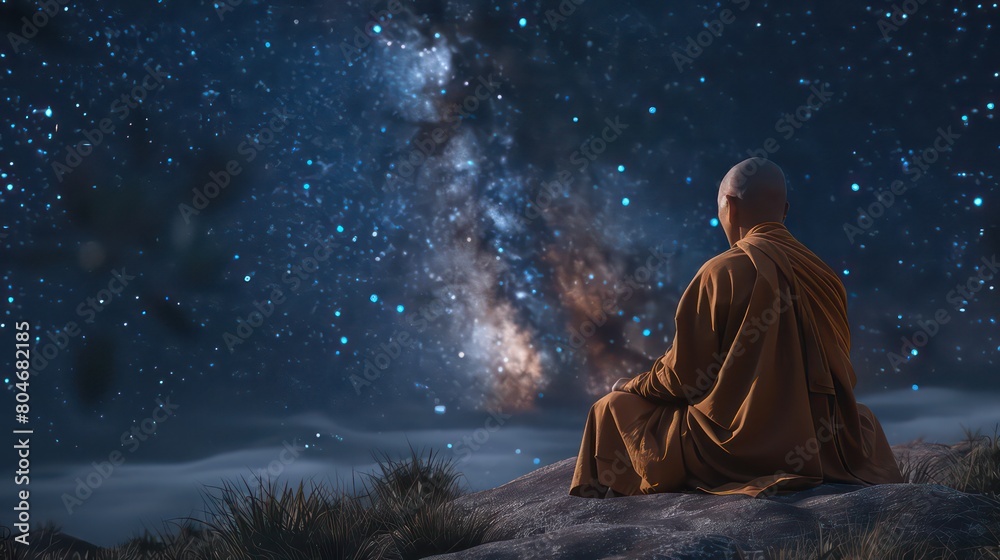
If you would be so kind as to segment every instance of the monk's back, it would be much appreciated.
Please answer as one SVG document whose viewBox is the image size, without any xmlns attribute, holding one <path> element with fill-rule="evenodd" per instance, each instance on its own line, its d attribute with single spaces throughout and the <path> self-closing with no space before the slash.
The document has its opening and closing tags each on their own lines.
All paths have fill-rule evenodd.
<svg viewBox="0 0 1000 560">
<path fill-rule="evenodd" d="M 884 436 L 868 410 L 856 404 L 853 393 L 856 378 L 851 363 L 844 287 L 831 269 L 779 224 L 765 224 L 754 229 L 734 247 L 709 261 L 701 271 L 710 278 L 701 284 L 716 287 L 717 294 L 727 295 L 722 286 L 731 285 L 729 316 L 717 334 L 724 358 L 714 385 L 701 400 L 693 399 L 688 411 L 690 432 L 686 456 L 701 457 L 689 466 L 693 483 L 704 488 L 738 487 L 737 493 L 778 483 L 788 486 L 821 481 L 858 482 L 898 481 L 898 471 Z M 733 485 L 733 468 L 745 470 L 748 482 Z M 876 469 L 866 452 L 879 451 Z M 715 307 L 724 307 L 726 302 L 716 301 Z"/>
<path fill-rule="evenodd" d="M 871 411 L 854 400 L 856 377 L 850 361 L 850 338 L 844 287 L 832 269 L 792 236 L 782 223 L 789 209 L 783 172 L 771 161 L 753 157 L 733 167 L 720 184 L 718 200 L 720 224 L 732 248 L 705 263 L 680 298 L 675 316 L 676 329 L 672 345 L 647 371 L 615 383 L 612 391 L 591 407 L 570 491 L 574 495 L 632 494 L 674 491 L 693 486 L 712 493 L 741 493 L 754 496 L 777 489 L 805 488 L 827 481 L 867 484 L 903 481 L 883 431 Z"/>
</svg>

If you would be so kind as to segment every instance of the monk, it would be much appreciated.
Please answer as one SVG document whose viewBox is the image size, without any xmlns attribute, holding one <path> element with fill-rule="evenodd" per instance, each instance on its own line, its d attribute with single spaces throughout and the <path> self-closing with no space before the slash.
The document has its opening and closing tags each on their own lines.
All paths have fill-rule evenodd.
<svg viewBox="0 0 1000 560">
<path fill-rule="evenodd" d="M 774 162 L 754 157 L 734 166 L 721 182 L 718 195 L 718 218 L 732 248 L 704 263 L 681 297 L 675 314 L 676 332 L 672 346 L 645 373 L 621 380 L 590 409 L 570 490 L 573 496 L 602 497 L 696 490 L 717 494 L 769 495 L 779 491 L 803 489 L 827 482 L 869 485 L 904 481 L 880 424 L 871 411 L 854 400 L 856 377 L 850 362 L 850 342 L 845 290 L 837 275 L 783 226 L 788 209 L 784 173 Z"/>
</svg>

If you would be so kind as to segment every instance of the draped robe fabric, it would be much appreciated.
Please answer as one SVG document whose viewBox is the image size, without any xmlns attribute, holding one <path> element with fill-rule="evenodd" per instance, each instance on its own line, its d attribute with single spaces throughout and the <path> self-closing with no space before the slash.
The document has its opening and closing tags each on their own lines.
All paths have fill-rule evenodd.
<svg viewBox="0 0 1000 560">
<path fill-rule="evenodd" d="M 606 488 L 628 495 L 696 489 L 715 494 L 767 495 L 777 491 L 803 489 L 825 482 L 873 484 L 902 482 L 902 476 L 879 422 L 868 408 L 854 400 L 856 377 L 850 362 L 850 336 L 846 310 L 846 291 L 836 274 L 776 221 L 756 225 L 729 250 L 706 262 L 682 295 L 676 313 L 676 334 L 672 345 L 648 370 L 596 402 L 589 413 L 569 494 L 601 498 Z"/>
</svg>

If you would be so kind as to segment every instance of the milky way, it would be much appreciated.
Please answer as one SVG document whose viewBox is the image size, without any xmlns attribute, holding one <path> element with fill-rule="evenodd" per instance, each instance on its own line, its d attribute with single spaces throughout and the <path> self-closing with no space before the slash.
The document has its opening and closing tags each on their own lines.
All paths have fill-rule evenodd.
<svg viewBox="0 0 1000 560">
<path fill-rule="evenodd" d="M 32 324 L 35 430 L 50 442 L 39 454 L 88 462 L 117 442 L 117 432 L 144 417 L 155 398 L 173 397 L 185 413 L 236 422 L 247 417 L 319 410 L 350 425 L 398 429 L 479 418 L 486 412 L 579 411 L 620 377 L 640 373 L 670 346 L 676 300 L 703 261 L 728 248 L 716 216 L 716 188 L 731 164 L 762 151 L 786 170 L 791 206 L 787 227 L 840 274 L 849 296 L 854 363 L 862 392 L 914 395 L 925 389 L 995 390 L 1000 343 L 993 264 L 1000 249 L 996 206 L 1000 61 L 996 56 L 996 4 L 926 3 L 903 19 L 892 2 L 842 4 L 723 1 L 674 7 L 654 2 L 302 2 L 184 3 L 69 3 L 24 42 L 10 40 L 38 10 L 33 2 L 0 3 L 5 41 L 0 57 L 0 216 L 3 228 L 3 333 L 18 320 Z M 187 445 L 150 447 L 148 456 L 199 458 L 221 447 L 257 444 L 253 438 L 217 443 L 187 433 Z M 364 443 L 323 431 L 310 448 L 329 452 Z M 122 273 L 135 278 L 116 293 L 107 288 Z"/>
</svg>

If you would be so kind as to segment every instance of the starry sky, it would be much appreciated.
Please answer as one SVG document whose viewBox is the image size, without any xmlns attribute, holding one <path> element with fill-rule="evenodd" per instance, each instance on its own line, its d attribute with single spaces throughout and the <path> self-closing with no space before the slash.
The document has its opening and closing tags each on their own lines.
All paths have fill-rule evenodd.
<svg viewBox="0 0 1000 560">
<path fill-rule="evenodd" d="M 997 273 L 1000 68 L 996 3 L 788 2 L 738 0 L 674 5 L 642 0 L 286 2 L 111 1 L 62 3 L 49 14 L 33 2 L 2 1 L 0 60 L 0 330 L 11 373 L 17 323 L 31 324 L 32 515 L 57 521 L 71 534 L 106 545 L 165 518 L 198 514 L 201 487 L 256 473 L 346 481 L 372 466 L 372 452 L 435 449 L 457 461 L 471 490 L 488 488 L 576 453 L 587 409 L 617 378 L 643 372 L 670 344 L 677 299 L 703 261 L 729 248 L 716 217 L 716 188 L 729 167 L 751 155 L 766 155 L 783 167 L 789 184 L 788 229 L 838 272 L 847 290 L 858 396 L 880 416 L 891 441 L 959 439 L 963 426 L 988 430 L 1000 419 Z M 109 476 L 93 477 L 115 451 L 124 459 Z M 5 373 L 12 430 L 17 378 Z M 0 497 L 11 503 L 17 488 L 7 480 Z"/>
</svg>

